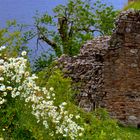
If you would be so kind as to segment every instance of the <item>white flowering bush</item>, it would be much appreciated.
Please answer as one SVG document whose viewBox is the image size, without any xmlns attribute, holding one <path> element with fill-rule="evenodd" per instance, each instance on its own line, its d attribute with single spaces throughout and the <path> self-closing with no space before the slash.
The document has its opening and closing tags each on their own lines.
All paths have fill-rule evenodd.
<svg viewBox="0 0 140 140">
<path fill-rule="evenodd" d="M 41 87 L 37 86 L 35 81 L 38 77 L 34 74 L 30 74 L 30 73 L 27 69 L 27 61 L 28 60 L 23 57 L 26 56 L 26 52 L 24 50 L 21 54 L 21 57 L 14 58 L 10 58 L 6 59 L 1 57 L 3 55 L 0 55 L 0 105 L 1 111 L 7 103 L 9 105 L 9 101 L 24 100 L 25 102 L 25 106 L 29 106 L 30 105 L 32 111 L 31 112 L 32 115 L 35 116 L 37 123 L 42 124 L 46 130 L 50 130 L 48 132 L 49 137 L 57 137 L 73 139 L 80 139 L 80 138 L 83 134 L 84 129 L 76 123 L 76 120 L 79 119 L 79 115 L 78 115 L 74 117 L 74 115 L 69 113 L 66 109 L 67 103 L 63 102 L 58 106 L 55 105 L 55 100 L 56 100 L 54 91 L 53 87 L 46 89 L 45 87 Z M 0 51 L 4 51 L 2 50 L 6 47 L 0 47 Z"/>
</svg>

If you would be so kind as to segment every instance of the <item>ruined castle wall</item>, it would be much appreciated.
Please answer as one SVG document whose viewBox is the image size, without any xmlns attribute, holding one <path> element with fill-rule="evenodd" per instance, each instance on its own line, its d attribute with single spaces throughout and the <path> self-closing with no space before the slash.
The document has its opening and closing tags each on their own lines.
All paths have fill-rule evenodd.
<svg viewBox="0 0 140 140">
<path fill-rule="evenodd" d="M 105 69 L 104 73 L 105 75 L 104 79 L 105 89 L 107 93 L 106 97 L 104 99 L 106 103 L 106 107 L 109 111 L 112 116 L 118 119 L 122 122 L 128 124 L 137 126 L 136 125 L 140 123 L 140 12 L 129 11 L 121 13 L 121 14 L 116 24 L 116 29 L 113 34 L 110 41 L 111 43 L 107 55 L 105 59 Z"/>
<path fill-rule="evenodd" d="M 65 74 L 65 76 L 67 76 L 71 77 L 74 83 L 78 85 L 74 88 L 80 92 L 76 98 L 80 107 L 85 108 L 83 109 L 87 111 L 91 111 L 93 110 L 97 107 L 99 106 L 99 102 L 102 101 L 103 98 L 105 93 L 104 92 L 104 81 L 103 83 L 104 78 L 103 74 L 104 66 L 104 56 L 105 56 L 108 49 L 110 37 L 99 37 L 94 40 L 90 41 L 83 45 L 78 55 L 74 57 L 63 56 L 58 60 L 59 62 L 59 66 Z"/>
<path fill-rule="evenodd" d="M 111 37 L 103 37 L 97 38 L 91 41 L 89 41 L 80 49 L 80 54 L 74 57 L 63 56 L 58 60 L 59 66 L 65 74 L 67 76 L 71 77 L 74 83 L 81 83 L 74 88 L 78 89 L 80 93 L 77 97 L 78 102 L 80 107 L 84 108 L 86 111 L 90 111 L 94 109 L 99 106 L 107 108 L 107 109 L 112 117 L 117 119 L 124 124 L 128 124 L 136 126 L 140 123 L 140 11 L 129 10 L 121 13 L 116 22 L 116 29 Z"/>
</svg>

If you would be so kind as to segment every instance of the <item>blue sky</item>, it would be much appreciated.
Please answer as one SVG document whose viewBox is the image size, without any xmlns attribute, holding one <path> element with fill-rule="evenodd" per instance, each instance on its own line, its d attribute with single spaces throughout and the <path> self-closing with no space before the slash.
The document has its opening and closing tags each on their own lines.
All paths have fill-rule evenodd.
<svg viewBox="0 0 140 140">
<path fill-rule="evenodd" d="M 61 3 L 64 3 L 68 0 L 0 0 L 0 27 L 5 25 L 5 22 L 8 20 L 15 19 L 19 22 L 24 23 L 29 23 L 33 21 L 32 18 L 35 14 L 36 10 L 37 10 L 41 13 L 46 11 L 51 12 L 52 10 L 52 8 Z M 127 0 L 101 0 L 104 2 L 109 4 L 113 4 L 115 8 L 120 9 L 118 8 L 122 8 L 125 3 L 127 3 Z"/>
<path fill-rule="evenodd" d="M 38 10 L 40 14 L 41 13 L 48 11 L 52 11 L 52 8 L 61 3 L 64 3 L 66 0 L 35 0 L 0 0 L 0 26 L 3 26 L 7 20 L 10 20 L 15 19 L 19 22 L 24 23 L 28 23 L 32 22 L 32 18 L 35 14 L 37 9 Z"/>
</svg>

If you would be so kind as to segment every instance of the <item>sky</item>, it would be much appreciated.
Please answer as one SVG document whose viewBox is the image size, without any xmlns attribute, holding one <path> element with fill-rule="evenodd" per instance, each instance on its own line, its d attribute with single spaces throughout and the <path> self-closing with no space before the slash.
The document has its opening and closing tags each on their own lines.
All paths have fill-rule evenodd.
<svg viewBox="0 0 140 140">
<path fill-rule="evenodd" d="M 67 0 L 0 0 L 0 27 L 3 27 L 5 24 L 7 20 L 17 19 L 17 22 L 24 23 L 32 23 L 33 21 L 32 17 L 33 17 L 38 9 L 39 13 L 43 13 L 47 11 L 51 13 L 53 8 L 57 5 L 60 4 L 66 3 Z M 103 2 L 114 5 L 115 8 L 118 9 L 122 8 L 127 2 L 127 0 L 102 0 Z"/>
<path fill-rule="evenodd" d="M 43 13 L 47 11 L 51 13 L 52 9 L 53 8 L 57 5 L 61 3 L 64 3 L 68 0 L 0 0 L 0 27 L 5 25 L 5 24 L 7 20 L 11 20 L 15 19 L 18 21 L 16 22 L 24 23 L 28 23 L 33 22 L 32 16 L 33 17 L 35 15 L 36 11 L 39 11 L 39 13 Z"/>
</svg>

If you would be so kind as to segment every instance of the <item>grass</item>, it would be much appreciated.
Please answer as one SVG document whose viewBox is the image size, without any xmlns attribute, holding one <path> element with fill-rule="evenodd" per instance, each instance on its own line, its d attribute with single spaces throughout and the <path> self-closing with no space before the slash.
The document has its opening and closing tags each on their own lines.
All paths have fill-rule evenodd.
<svg viewBox="0 0 140 140">
<path fill-rule="evenodd" d="M 122 133 L 127 134 L 129 134 L 130 140 L 140 140 L 140 129 L 139 129 L 132 127 L 120 127 L 120 131 L 121 129 Z"/>
<path fill-rule="evenodd" d="M 120 132 L 122 132 L 123 134 L 127 134 L 128 135 L 129 134 L 129 139 L 126 140 L 140 140 L 140 129 L 134 128 L 134 127 L 122 127 L 122 126 L 120 126 Z M 2 137 L 0 137 L 0 140 L 3 140 L 3 138 Z M 0 135 L 1 136 L 1 135 Z"/>
</svg>

